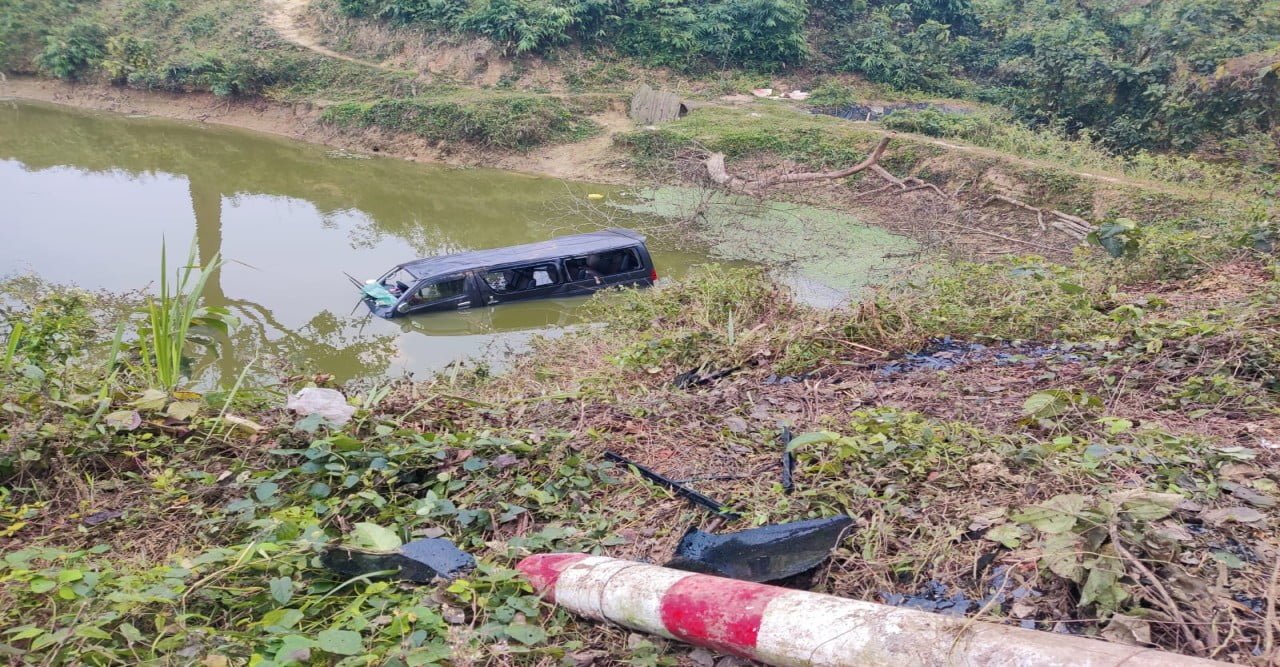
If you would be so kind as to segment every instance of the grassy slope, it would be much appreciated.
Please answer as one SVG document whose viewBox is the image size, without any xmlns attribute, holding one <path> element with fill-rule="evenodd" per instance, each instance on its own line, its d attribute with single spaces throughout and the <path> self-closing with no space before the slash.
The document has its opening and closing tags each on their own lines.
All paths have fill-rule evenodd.
<svg viewBox="0 0 1280 667">
<path fill-rule="evenodd" d="M 361 411 L 347 428 L 298 430 L 282 399 L 302 382 L 207 396 L 192 419 L 166 419 L 163 406 L 135 402 L 148 388 L 127 353 L 116 374 L 105 373 L 106 347 L 119 314 L 89 296 L 31 302 L 4 317 L 26 329 L 1 359 L 0 442 L 3 635 L 0 650 L 24 662 L 266 664 L 423 664 L 427 662 L 668 664 L 684 659 L 687 647 L 574 620 L 533 598 L 509 568 L 521 555 L 555 548 L 663 561 L 686 526 L 708 524 L 706 515 L 600 460 L 612 448 L 679 478 L 751 475 L 697 486 L 736 505 L 748 519 L 727 528 L 846 512 L 858 519 L 859 533 L 838 548 L 817 589 L 872 600 L 940 581 L 976 600 L 992 592 L 995 570 L 1040 594 L 982 608 L 983 618 L 1125 638 L 1126 631 L 1162 647 L 1245 662 L 1267 645 L 1274 522 L 1277 362 L 1275 257 L 1247 249 L 1273 241 L 1268 205 L 1245 176 L 1176 160 L 1117 162 L 1083 146 L 996 125 L 950 125 L 896 139 L 884 164 L 960 193 L 957 216 L 982 211 L 987 191 L 1012 187 L 1033 202 L 1096 218 L 1123 215 L 1139 220 L 1137 255 L 1114 263 L 1092 254 L 957 265 L 885 291 L 848 312 L 816 313 L 799 308 L 756 277 L 710 272 L 687 287 L 602 299 L 596 307 L 609 328 L 548 345 L 501 379 L 466 374 L 411 386 L 348 388 Z M 552 96 L 571 105 L 618 93 L 619 83 L 584 77 L 562 91 L 514 93 L 502 88 L 449 87 L 317 57 L 277 41 L 253 6 L 223 1 L 174 6 L 157 21 L 127 22 L 133 0 L 83 9 L 157 42 L 156 62 L 184 62 L 212 48 L 228 59 L 251 48 L 280 56 L 302 75 L 266 85 L 260 93 L 277 99 L 324 100 L 345 120 L 424 133 L 441 129 L 402 126 L 427 104 Z M 700 147 L 727 152 L 735 170 L 841 166 L 860 159 L 886 128 L 800 114 L 779 102 L 750 102 L 747 107 L 703 107 L 676 123 L 619 137 L 641 174 L 674 181 L 693 174 L 676 158 Z M 375 522 L 406 538 L 440 531 L 480 558 L 480 571 L 453 585 L 405 587 L 382 580 L 343 580 L 318 565 L 320 545 L 351 535 L 357 522 Z M 998 360 L 976 351 L 952 369 L 883 375 L 884 356 L 911 351 L 942 335 L 1011 348 Z M 825 434 L 801 450 L 797 493 L 785 495 L 776 482 L 778 420 Z M 836 188 L 782 190 L 778 195 L 839 203 L 876 184 L 854 179 Z M 669 381 L 684 370 L 744 369 L 707 386 L 677 390 Z M 733 78 L 677 84 L 709 100 L 745 84 Z M 1134 557 L 1172 583 L 1176 612 L 1144 579 Z M 915 195 L 885 199 L 877 210 L 935 211 Z M 1025 217 L 999 221 L 1022 238 L 1041 238 Z M 253 434 L 219 418 L 223 408 L 265 427 Z M 212 25 L 212 36 L 193 41 L 190 25 Z M 787 385 L 767 381 L 772 375 L 805 377 Z M 1243 183 L 1229 198 L 1212 190 Z M 135 409 L 145 421 L 129 431 Z"/>
</svg>

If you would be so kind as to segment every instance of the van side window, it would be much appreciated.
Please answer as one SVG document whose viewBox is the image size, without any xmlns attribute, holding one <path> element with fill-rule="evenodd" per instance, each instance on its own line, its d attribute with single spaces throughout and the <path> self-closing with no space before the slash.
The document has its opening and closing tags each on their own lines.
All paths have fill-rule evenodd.
<svg viewBox="0 0 1280 667">
<path fill-rule="evenodd" d="M 617 250 L 575 257 L 566 260 L 565 265 L 571 280 L 579 281 L 611 276 L 638 270 L 642 267 L 638 254 L 634 248 L 625 248 Z"/>
<path fill-rule="evenodd" d="M 484 280 L 495 293 L 503 294 L 520 292 L 554 285 L 562 282 L 559 271 L 554 263 L 540 263 L 490 271 L 484 274 Z"/>
<path fill-rule="evenodd" d="M 422 286 L 407 302 L 412 306 L 419 306 L 465 294 L 466 288 L 466 280 L 464 276 L 455 276 Z"/>
</svg>

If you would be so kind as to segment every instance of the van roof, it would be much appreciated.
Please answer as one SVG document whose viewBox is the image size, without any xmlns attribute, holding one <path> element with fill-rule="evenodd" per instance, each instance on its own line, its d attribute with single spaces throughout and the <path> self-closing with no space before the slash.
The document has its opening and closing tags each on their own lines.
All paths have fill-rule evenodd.
<svg viewBox="0 0 1280 667">
<path fill-rule="evenodd" d="M 398 265 L 419 279 L 470 269 L 515 263 L 557 259 L 566 256 L 600 252 L 635 246 L 644 242 L 645 237 L 635 231 L 619 228 L 611 228 L 600 231 L 564 236 L 527 244 L 466 252 L 420 259 Z"/>
</svg>

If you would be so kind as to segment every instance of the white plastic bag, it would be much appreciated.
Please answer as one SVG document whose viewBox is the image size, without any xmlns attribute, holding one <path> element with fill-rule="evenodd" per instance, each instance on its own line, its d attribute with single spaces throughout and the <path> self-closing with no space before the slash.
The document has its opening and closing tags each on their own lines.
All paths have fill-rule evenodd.
<svg viewBox="0 0 1280 667">
<path fill-rule="evenodd" d="M 342 425 L 348 422 L 352 417 L 356 408 L 348 404 L 346 398 L 341 392 L 332 389 L 308 387 L 301 390 L 288 398 L 286 409 L 292 410 L 304 417 L 314 414 L 318 414 L 326 420 L 336 425 Z"/>
</svg>

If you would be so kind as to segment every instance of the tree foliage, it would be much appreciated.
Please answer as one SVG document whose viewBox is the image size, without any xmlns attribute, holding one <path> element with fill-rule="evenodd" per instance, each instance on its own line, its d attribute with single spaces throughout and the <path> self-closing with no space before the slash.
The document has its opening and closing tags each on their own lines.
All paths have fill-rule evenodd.
<svg viewBox="0 0 1280 667">
<path fill-rule="evenodd" d="M 809 10 L 802 0 L 469 0 L 342 0 L 341 7 L 352 15 L 380 17 L 399 21 L 424 23 L 443 30 L 470 32 L 490 36 L 510 53 L 546 52 L 555 47 L 573 41 L 611 44 L 624 53 L 639 57 L 655 65 L 687 66 L 700 62 L 718 66 L 776 69 L 800 63 L 808 54 L 804 30 Z"/>
<path fill-rule="evenodd" d="M 984 97 L 1008 107 L 1031 124 L 1059 126 L 1074 136 L 1085 131 L 1117 151 L 1145 148 L 1192 148 L 1204 142 L 1273 131 L 1280 114 L 1280 50 L 1280 3 L 1275 0 L 1174 0 L 1138 4 L 1121 0 L 974 0 L 914 0 L 902 3 L 869 0 L 847 4 L 831 1 L 816 8 L 832 27 L 824 49 L 838 67 L 903 90 L 954 93 L 975 82 Z"/>
</svg>

